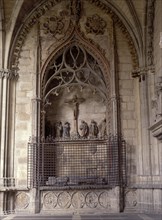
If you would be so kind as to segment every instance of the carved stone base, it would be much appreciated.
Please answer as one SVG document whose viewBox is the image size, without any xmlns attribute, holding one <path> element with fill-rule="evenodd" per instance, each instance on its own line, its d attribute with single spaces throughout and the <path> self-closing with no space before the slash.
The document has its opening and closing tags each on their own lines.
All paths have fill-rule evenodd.
<svg viewBox="0 0 162 220">
<path fill-rule="evenodd" d="M 120 208 L 119 207 L 119 189 L 117 186 L 116 188 L 108 190 L 109 189 L 93 190 L 82 190 L 56 191 L 42 191 L 41 194 L 41 207 L 42 207 L 41 211 L 42 213 L 47 212 L 47 213 L 56 212 L 68 212 L 72 213 L 77 212 L 81 213 L 83 212 L 90 213 L 95 212 L 110 213 L 114 213 L 119 212 Z"/>
<path fill-rule="evenodd" d="M 137 186 L 141 188 L 129 188 L 125 189 L 125 198 L 124 196 L 125 203 L 124 212 L 129 213 L 127 212 L 134 213 L 150 213 L 155 214 L 162 213 L 162 202 L 161 198 L 162 194 L 162 188 L 156 188 L 155 184 L 153 187 L 149 186 L 147 189 L 145 184 L 145 187 L 141 185 L 142 186 Z"/>
</svg>

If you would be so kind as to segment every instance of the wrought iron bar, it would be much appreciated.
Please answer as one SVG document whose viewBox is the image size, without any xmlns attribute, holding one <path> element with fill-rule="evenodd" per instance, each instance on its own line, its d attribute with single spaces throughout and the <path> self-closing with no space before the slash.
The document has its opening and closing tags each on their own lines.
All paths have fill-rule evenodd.
<svg viewBox="0 0 162 220">
<path fill-rule="evenodd" d="M 72 140 L 56 140 L 50 143 L 28 143 L 28 185 L 31 187 L 55 188 L 88 187 L 112 187 L 121 185 L 125 184 L 126 175 L 125 164 L 125 142 L 120 138 L 112 136 L 105 140 L 101 139 L 83 140 L 78 139 Z"/>
</svg>

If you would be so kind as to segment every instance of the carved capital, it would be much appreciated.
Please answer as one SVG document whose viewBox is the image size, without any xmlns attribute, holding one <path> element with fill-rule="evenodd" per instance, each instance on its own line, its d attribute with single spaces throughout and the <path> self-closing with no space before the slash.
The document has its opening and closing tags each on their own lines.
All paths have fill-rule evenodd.
<svg viewBox="0 0 162 220">
<path fill-rule="evenodd" d="M 18 76 L 17 72 L 7 69 L 0 69 L 0 78 L 3 79 L 3 78 L 10 79 L 17 79 L 18 77 Z"/>
<path fill-rule="evenodd" d="M 155 92 L 157 96 L 158 96 L 161 91 L 162 93 L 162 77 L 158 77 L 157 82 L 155 86 Z"/>
<path fill-rule="evenodd" d="M 141 82 L 142 79 L 144 81 L 146 77 L 146 74 L 150 71 L 154 73 L 155 69 L 153 65 L 152 66 L 142 67 L 140 67 L 132 71 L 132 73 L 131 73 L 133 78 L 139 78 L 139 82 Z"/>
</svg>

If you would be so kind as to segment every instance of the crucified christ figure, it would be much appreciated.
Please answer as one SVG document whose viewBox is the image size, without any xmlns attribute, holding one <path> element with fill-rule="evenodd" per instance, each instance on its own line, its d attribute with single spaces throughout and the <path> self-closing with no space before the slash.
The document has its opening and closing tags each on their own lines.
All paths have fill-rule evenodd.
<svg viewBox="0 0 162 220">
<path fill-rule="evenodd" d="M 74 131 L 77 135 L 78 133 L 78 121 L 79 109 L 79 105 L 86 100 L 83 98 L 78 98 L 77 95 L 74 95 L 72 99 L 66 100 L 65 99 L 65 103 L 69 104 L 71 105 L 73 109 L 74 123 Z"/>
</svg>

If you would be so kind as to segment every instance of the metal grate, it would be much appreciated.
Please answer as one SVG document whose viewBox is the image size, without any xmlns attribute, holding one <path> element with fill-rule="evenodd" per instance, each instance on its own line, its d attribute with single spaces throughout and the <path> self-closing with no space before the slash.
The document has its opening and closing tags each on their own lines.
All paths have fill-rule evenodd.
<svg viewBox="0 0 162 220">
<path fill-rule="evenodd" d="M 63 140 L 55 141 L 51 143 L 29 143 L 28 148 L 28 183 L 30 187 L 43 187 L 47 188 L 51 187 L 55 188 L 80 187 L 115 186 L 125 183 L 125 142 L 120 140 L 117 136 L 103 140 Z"/>
</svg>

